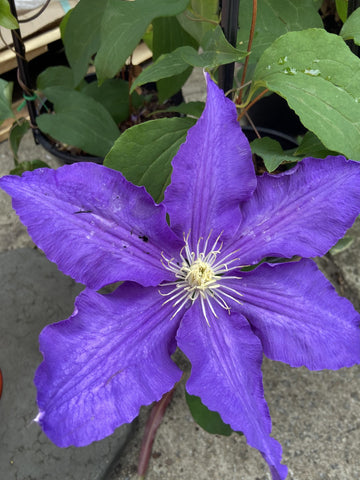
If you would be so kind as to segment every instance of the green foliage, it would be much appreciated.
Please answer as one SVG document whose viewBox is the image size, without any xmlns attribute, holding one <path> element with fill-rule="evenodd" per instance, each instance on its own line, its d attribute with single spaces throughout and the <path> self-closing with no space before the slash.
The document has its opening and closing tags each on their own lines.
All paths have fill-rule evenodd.
<svg viewBox="0 0 360 480">
<path fill-rule="evenodd" d="M 19 27 L 18 23 L 16 19 L 11 13 L 9 4 L 7 0 L 0 0 L 0 26 L 1 26 L 8 29 L 18 29 Z"/>
<path fill-rule="evenodd" d="M 49 87 L 58 86 L 62 86 L 68 88 L 74 87 L 74 82 L 73 71 L 69 67 L 63 66 L 54 66 L 48 68 L 39 74 L 37 78 L 37 88 L 42 91 Z"/>
<path fill-rule="evenodd" d="M 191 0 L 187 9 L 182 13 L 176 16 L 184 30 L 188 32 L 192 37 L 196 39 L 199 44 L 203 46 L 203 39 L 206 33 L 214 29 L 219 22 L 218 9 L 218 0 Z"/>
<path fill-rule="evenodd" d="M 91 56 L 97 51 L 100 45 L 100 37 L 101 21 L 109 0 L 81 0 L 71 12 L 67 20 L 63 39 L 66 55 L 74 74 L 74 82 L 76 86 L 86 74 Z M 128 3 L 122 1 L 117 3 L 123 4 Z"/>
<path fill-rule="evenodd" d="M 353 39 L 355 44 L 360 45 L 360 8 L 357 8 L 349 17 L 344 24 L 340 32 L 340 34 L 344 40 L 348 40 Z"/>
<path fill-rule="evenodd" d="M 85 82 L 81 92 L 86 95 L 92 98 L 104 106 L 111 115 L 116 123 L 120 123 L 129 117 L 129 86 L 128 82 L 120 79 L 108 79 L 99 86 L 96 81 L 88 83 Z M 135 92 L 134 95 L 138 96 Z"/>
<path fill-rule="evenodd" d="M 201 115 L 204 109 L 205 105 L 205 103 L 200 101 L 195 101 L 193 102 L 183 103 L 177 106 L 172 106 L 167 109 L 167 111 L 172 112 L 176 112 L 180 113 L 197 118 L 199 118 Z"/>
<path fill-rule="evenodd" d="M 342 22 L 345 23 L 347 16 L 348 0 L 336 0 L 336 9 L 339 16 Z"/>
<path fill-rule="evenodd" d="M 15 117 L 12 111 L 12 99 L 13 83 L 5 81 L 5 80 L 0 78 L 0 124 L 6 119 L 10 117 Z"/>
<path fill-rule="evenodd" d="M 302 32 L 289 32 L 278 39 L 264 52 L 259 61 L 254 74 L 254 81 L 250 95 L 254 94 L 257 89 L 264 87 L 284 97 L 300 118 L 302 123 L 317 136 L 327 149 L 337 151 L 354 160 L 360 160 L 360 85 L 358 80 L 360 73 L 360 59 L 353 55 L 341 37 L 326 32 L 320 29 L 310 29 Z"/>
<path fill-rule="evenodd" d="M 98 102 L 92 98 L 80 92 L 63 87 L 56 86 L 47 88 L 43 91 L 46 96 L 54 105 L 56 114 L 43 114 L 38 117 L 37 122 L 40 129 L 62 143 L 75 146 L 93 155 L 101 156 L 105 156 L 112 146 L 119 134 L 118 128 L 108 111 Z"/>
<path fill-rule="evenodd" d="M 95 64 L 98 78 L 101 83 L 107 78 L 112 78 L 121 68 L 124 64 L 127 58 L 133 51 L 146 31 L 148 26 L 154 18 L 175 15 L 184 10 L 187 6 L 188 0 L 142 0 L 136 0 L 136 2 L 132 2 L 113 0 L 107 0 L 106 6 L 101 24 L 101 44 L 95 59 Z"/>
<path fill-rule="evenodd" d="M 31 128 L 29 123 L 26 119 L 22 118 L 13 123 L 11 128 L 9 138 L 9 143 L 13 154 L 15 166 L 19 163 L 18 154 L 18 150 L 22 139 L 27 132 Z"/>
<path fill-rule="evenodd" d="M 180 89 L 194 66 L 209 69 L 214 77 L 220 65 L 244 61 L 249 35 L 253 4 L 253 0 L 240 0 L 238 44 L 234 47 L 227 42 L 220 27 L 219 0 L 80 0 L 74 9 L 66 15 L 60 27 L 70 67 L 50 67 L 38 77 L 37 86 L 54 104 L 56 114 L 39 116 L 39 128 L 59 141 L 76 146 L 94 155 L 105 156 L 119 135 L 118 124 L 127 119 L 131 108 L 141 104 L 145 100 L 134 91 L 137 87 L 148 82 L 157 81 L 160 102 L 169 97 Z M 322 0 L 259 0 L 256 26 L 247 77 L 252 85 L 243 91 L 247 98 L 241 107 L 245 107 L 265 88 L 284 97 L 310 132 L 304 136 L 296 152 L 283 152 L 279 144 L 267 138 L 252 142 L 253 151 L 262 157 L 268 170 L 273 171 L 283 162 L 293 161 L 302 156 L 324 157 L 337 151 L 355 160 L 360 160 L 360 85 L 358 81 L 360 70 L 360 61 L 346 46 L 344 39 L 351 39 L 360 44 L 360 9 L 356 10 L 345 23 L 341 32 L 342 38 L 325 32 L 318 11 Z M 171 171 L 170 162 L 193 119 L 160 119 L 134 127 L 120 137 L 105 160 L 124 172 L 131 181 L 144 183 L 158 201 L 161 197 Z M 130 101 L 127 82 L 113 78 L 120 71 L 140 40 L 145 37 L 153 50 L 153 63 L 132 82 Z M 0 81 L 0 121 L 11 116 L 11 85 Z M 189 103 L 168 109 L 196 118 L 200 116 L 203 105 Z M 83 79 L 91 62 L 95 63 L 97 83 L 86 83 Z M 346 0 L 336 0 L 337 10 L 342 19 L 346 19 Z M 139 174 L 134 171 L 131 158 L 135 158 Z M 0 15 L 2 6 L 8 1 L 0 0 Z"/>
<path fill-rule="evenodd" d="M 21 176 L 24 172 L 28 171 L 32 171 L 39 168 L 50 168 L 45 162 L 39 159 L 33 159 L 35 160 L 26 161 L 19 163 L 15 168 L 10 171 L 10 174 L 14 175 L 18 175 Z"/>
<path fill-rule="evenodd" d="M 335 246 L 330 249 L 330 253 L 333 255 L 335 255 L 339 253 L 341 253 L 347 249 L 353 244 L 354 238 L 350 236 L 345 236 L 337 242 Z"/>
<path fill-rule="evenodd" d="M 298 147 L 294 153 L 294 155 L 299 156 L 303 158 L 305 157 L 324 158 L 329 155 L 336 155 L 339 153 L 327 149 L 316 136 L 313 132 L 307 132 L 302 139 Z"/>
<path fill-rule="evenodd" d="M 30 127 L 30 123 L 24 118 L 20 118 L 14 122 L 11 128 L 9 138 L 9 142 L 13 155 L 14 162 L 15 166 L 9 173 L 13 175 L 22 175 L 26 171 L 32 171 L 38 168 L 50 167 L 43 161 L 39 159 L 35 159 L 21 162 L 19 162 L 18 152 L 21 141 L 25 134 L 29 131 Z"/>
<path fill-rule="evenodd" d="M 268 137 L 265 137 L 260 139 L 256 139 L 251 142 L 251 148 L 252 152 L 256 154 L 262 158 L 264 162 L 266 168 L 268 172 L 272 172 L 278 168 L 281 163 L 288 162 L 292 162 L 297 161 L 292 152 L 291 153 L 284 152 L 279 142 L 275 140 Z"/>
<path fill-rule="evenodd" d="M 163 18 L 158 18 L 153 21 L 153 60 L 155 60 L 161 55 L 170 52 L 183 45 L 188 45 L 197 48 L 198 46 L 197 42 L 181 27 L 176 17 L 161 17 Z M 157 88 L 159 95 L 159 100 L 162 101 L 170 97 L 179 91 L 189 76 L 193 68 L 189 67 L 186 70 L 178 75 L 172 77 L 160 79 L 157 83 Z"/>
<path fill-rule="evenodd" d="M 66 27 L 70 16 L 73 10 L 73 8 L 66 13 L 61 21 L 59 28 L 60 28 L 61 39 L 64 41 Z"/>
<path fill-rule="evenodd" d="M 105 159 L 104 164 L 108 167 L 122 172 L 128 180 L 137 185 L 143 185 L 158 204 L 162 200 L 165 189 L 169 183 L 172 169 L 171 162 L 178 150 L 180 145 L 185 141 L 187 130 L 196 123 L 193 119 L 185 118 L 163 118 L 165 119 L 152 120 L 129 128 L 119 137 Z"/>
<path fill-rule="evenodd" d="M 212 411 L 210 410 L 202 403 L 200 398 L 196 396 L 190 395 L 185 391 L 186 399 L 187 403 L 191 413 L 196 423 L 209 433 L 214 434 L 229 436 L 234 432 L 229 425 L 224 423 L 221 418 L 218 412 Z"/>
<path fill-rule="evenodd" d="M 255 33 L 250 58 L 250 62 L 256 62 L 262 54 L 277 38 L 286 33 L 292 31 L 297 31 L 312 28 L 322 27 L 322 21 L 318 11 L 322 1 L 306 0 L 259 0 L 258 4 L 257 19 L 255 29 Z M 248 42 L 250 30 L 253 4 L 253 0 L 241 0 L 239 12 L 239 25 L 238 42 L 242 42 L 242 45 L 246 47 Z"/>
<path fill-rule="evenodd" d="M 168 54 L 161 55 L 154 63 L 147 68 L 137 77 L 132 86 L 132 91 L 138 86 L 148 82 L 157 81 L 163 78 L 167 78 L 185 71 L 189 65 L 208 69 L 215 68 L 221 65 L 241 60 L 246 56 L 246 53 L 231 46 L 226 40 L 220 27 L 216 28 L 205 36 L 205 50 L 201 53 L 189 46 L 183 46 Z"/>
</svg>

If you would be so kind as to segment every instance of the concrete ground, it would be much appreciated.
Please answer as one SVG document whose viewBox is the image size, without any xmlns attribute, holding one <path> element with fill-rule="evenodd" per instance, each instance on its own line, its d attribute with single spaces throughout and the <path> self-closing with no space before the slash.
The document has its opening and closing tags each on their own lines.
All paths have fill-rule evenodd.
<svg viewBox="0 0 360 480">
<path fill-rule="evenodd" d="M 67 317 L 72 311 L 73 299 L 82 287 L 60 273 L 33 244 L 11 208 L 10 199 L 0 191 L 0 253 L 1 275 L 0 366 L 4 376 L 4 389 L 0 404 L 0 480 L 135 480 L 138 456 L 145 423 L 149 409 L 144 407 L 132 429 L 128 426 L 118 430 L 109 438 L 85 448 L 58 449 L 51 444 L 32 420 L 37 413 L 35 391 L 31 381 L 36 368 L 41 359 L 37 344 L 37 336 L 43 326 Z M 289 480 L 355 480 L 360 478 L 360 366 L 339 371 L 310 372 L 304 368 L 296 369 L 265 359 L 263 367 L 265 393 L 273 420 L 273 434 L 283 445 L 283 460 L 290 467 Z M 147 480 L 265 480 L 270 478 L 267 466 L 258 452 L 247 446 L 244 438 L 235 434 L 227 438 L 208 434 L 196 425 L 189 412 L 184 399 L 184 385 L 180 384 L 155 439 Z M 355 241 L 345 252 L 326 257 L 320 261 L 321 268 L 333 282 L 340 294 L 350 298 L 359 310 L 360 304 L 360 221 L 350 231 Z M 33 142 L 28 134 L 21 148 L 22 159 L 41 158 L 55 166 L 59 163 Z M 0 176 L 8 173 L 12 166 L 8 145 L 5 141 L 0 146 Z"/>
</svg>

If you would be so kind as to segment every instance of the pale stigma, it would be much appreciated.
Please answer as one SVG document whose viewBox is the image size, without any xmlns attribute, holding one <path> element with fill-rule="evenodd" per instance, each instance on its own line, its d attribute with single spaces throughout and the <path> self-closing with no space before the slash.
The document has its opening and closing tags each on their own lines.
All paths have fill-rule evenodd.
<svg viewBox="0 0 360 480">
<path fill-rule="evenodd" d="M 172 258 L 168 259 L 162 253 L 162 262 L 164 267 L 175 275 L 176 280 L 172 282 L 164 282 L 159 286 L 174 286 L 168 293 L 158 292 L 162 295 L 168 297 L 162 305 L 172 302 L 176 309 L 171 319 L 190 302 L 200 301 L 203 314 L 206 321 L 210 327 L 208 316 L 210 312 L 218 319 L 214 306 L 214 301 L 230 314 L 229 299 L 237 303 L 241 304 L 237 297 L 243 296 L 240 292 L 226 285 L 226 280 L 241 280 L 241 277 L 227 275 L 231 271 L 243 267 L 238 264 L 239 258 L 235 257 L 237 250 L 225 256 L 220 255 L 223 245 L 220 241 L 221 233 L 216 239 L 213 245 L 209 248 L 210 234 L 205 241 L 201 236 L 197 243 L 196 252 L 191 251 L 188 241 L 190 235 L 184 236 L 185 245 L 180 252 L 180 262 Z"/>
</svg>

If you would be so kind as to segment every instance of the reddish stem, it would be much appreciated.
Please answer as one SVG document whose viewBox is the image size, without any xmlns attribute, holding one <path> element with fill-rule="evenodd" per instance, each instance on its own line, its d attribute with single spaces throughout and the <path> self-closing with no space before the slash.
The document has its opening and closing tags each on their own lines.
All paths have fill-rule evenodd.
<svg viewBox="0 0 360 480">
<path fill-rule="evenodd" d="M 243 87 L 245 82 L 247 69 L 249 60 L 249 54 L 251 50 L 254 35 L 257 15 L 257 0 L 253 0 L 253 4 L 252 19 L 247 50 L 248 54 L 245 60 L 242 76 L 239 95 L 236 101 L 237 104 L 241 104 L 242 100 L 242 95 Z"/>
<path fill-rule="evenodd" d="M 262 138 L 261 137 L 261 136 L 258 131 L 256 127 L 248 113 L 249 112 L 245 112 L 245 115 L 250 125 L 253 129 L 258 139 Z"/>
<path fill-rule="evenodd" d="M 238 121 L 242 118 L 253 105 L 269 91 L 267 88 L 261 92 L 256 98 L 245 107 L 239 115 L 238 114 L 237 121 Z"/>
<path fill-rule="evenodd" d="M 141 479 L 145 478 L 145 475 L 147 471 L 153 444 L 157 430 L 160 425 L 166 410 L 166 409 L 170 403 L 177 385 L 177 383 L 168 393 L 164 394 L 160 401 L 156 402 L 152 409 L 148 419 L 146 425 L 141 447 L 138 466 L 138 474 Z"/>
</svg>

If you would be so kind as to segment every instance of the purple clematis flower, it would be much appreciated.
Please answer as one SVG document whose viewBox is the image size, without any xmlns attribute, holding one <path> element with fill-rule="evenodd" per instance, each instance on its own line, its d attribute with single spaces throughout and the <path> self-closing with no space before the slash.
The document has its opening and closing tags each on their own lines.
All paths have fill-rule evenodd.
<svg viewBox="0 0 360 480">
<path fill-rule="evenodd" d="M 174 158 L 172 180 L 162 204 L 156 205 L 144 188 L 132 185 L 120 173 L 95 164 L 77 164 L 56 170 L 40 169 L 20 177 L 10 176 L 1 179 L 0 186 L 13 197 L 13 205 L 35 242 L 62 271 L 88 287 L 76 299 L 75 311 L 69 319 L 44 328 L 39 339 L 44 359 L 36 374 L 39 410 L 38 421 L 49 438 L 60 447 L 85 445 L 109 435 L 121 424 L 132 421 L 141 407 L 161 398 L 181 378 L 181 372 L 171 359 L 177 345 L 193 364 L 186 391 L 198 396 L 208 408 L 219 412 L 224 422 L 244 433 L 249 444 L 260 451 L 269 465 L 273 479 L 285 479 L 288 467 L 281 464 L 281 445 L 270 436 L 271 420 L 263 392 L 261 366 L 263 352 L 271 359 L 285 362 L 294 367 L 303 366 L 313 370 L 349 367 L 360 362 L 360 340 L 359 315 L 347 300 L 339 296 L 310 259 L 275 265 L 264 263 L 251 271 L 240 271 L 241 266 L 256 264 L 267 256 L 310 257 L 325 254 L 353 223 L 360 210 L 360 165 L 341 157 L 329 157 L 324 160 L 308 158 L 286 173 L 256 177 L 249 145 L 237 122 L 236 108 L 208 77 L 208 97 L 205 111 Z M 95 291 L 103 286 L 118 281 L 126 281 L 110 295 L 101 295 Z M 165 219 L 170 216 L 170 227 Z"/>
</svg>

